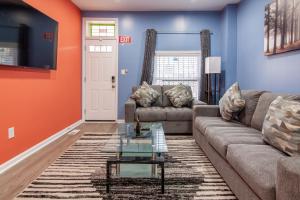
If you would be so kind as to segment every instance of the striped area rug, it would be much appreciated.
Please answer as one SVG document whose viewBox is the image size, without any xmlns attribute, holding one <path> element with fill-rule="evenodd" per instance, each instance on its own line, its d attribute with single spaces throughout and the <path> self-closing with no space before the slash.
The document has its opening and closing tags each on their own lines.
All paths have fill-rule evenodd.
<svg viewBox="0 0 300 200">
<path fill-rule="evenodd" d="M 114 179 L 110 195 L 107 195 L 105 191 L 105 178 L 106 160 L 110 155 L 101 151 L 101 148 L 112 134 L 96 132 L 85 132 L 83 136 L 52 164 L 35 180 L 21 193 L 15 199 L 40 199 L 44 200 L 49 199 L 85 199 L 83 200 L 95 199 L 173 199 L 224 200 L 232 200 L 236 198 L 202 151 L 197 145 L 191 136 L 167 136 L 167 140 L 169 152 L 166 156 L 167 162 L 165 168 L 165 194 L 160 194 L 160 184 L 159 180 L 142 178 L 138 179 Z"/>
</svg>

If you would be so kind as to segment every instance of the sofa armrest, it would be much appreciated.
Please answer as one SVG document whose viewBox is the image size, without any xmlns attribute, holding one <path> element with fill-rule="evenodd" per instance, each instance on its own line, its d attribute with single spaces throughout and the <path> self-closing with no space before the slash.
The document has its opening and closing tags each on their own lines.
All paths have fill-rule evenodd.
<svg viewBox="0 0 300 200">
<path fill-rule="evenodd" d="M 125 104 L 125 121 L 126 123 L 130 122 L 134 122 L 135 120 L 135 118 L 136 104 L 135 100 L 134 100 L 130 98 L 129 98 Z"/>
<path fill-rule="evenodd" d="M 300 198 L 300 157 L 289 157 L 285 158 L 282 158 L 278 161 L 277 166 L 277 171 L 276 190 L 276 200 L 299 200 Z"/>
<path fill-rule="evenodd" d="M 194 99 L 192 102 L 191 107 L 192 108 L 197 105 L 208 105 L 204 102 L 199 100 Z"/>
<path fill-rule="evenodd" d="M 219 106 L 217 105 L 195 105 L 193 108 L 193 119 L 194 119 L 198 116 L 217 117 L 220 117 L 221 115 L 220 116 Z"/>
</svg>

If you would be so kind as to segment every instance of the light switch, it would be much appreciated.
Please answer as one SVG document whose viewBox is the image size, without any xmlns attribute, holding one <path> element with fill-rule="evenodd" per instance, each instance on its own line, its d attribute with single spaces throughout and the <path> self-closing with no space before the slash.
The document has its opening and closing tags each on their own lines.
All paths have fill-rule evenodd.
<svg viewBox="0 0 300 200">
<path fill-rule="evenodd" d="M 8 129 L 8 139 L 11 139 L 15 137 L 14 127 L 12 127 Z"/>
<path fill-rule="evenodd" d="M 128 73 L 128 69 L 124 68 L 122 70 L 121 68 L 121 73 L 122 75 L 126 75 Z"/>
</svg>

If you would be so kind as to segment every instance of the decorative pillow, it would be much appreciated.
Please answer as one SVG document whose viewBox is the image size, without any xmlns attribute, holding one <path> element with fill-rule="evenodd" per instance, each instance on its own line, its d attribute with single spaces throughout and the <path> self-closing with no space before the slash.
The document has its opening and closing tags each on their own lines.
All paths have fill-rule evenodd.
<svg viewBox="0 0 300 200">
<path fill-rule="evenodd" d="M 189 104 L 193 99 L 192 92 L 189 88 L 181 84 L 177 85 L 171 89 L 164 92 L 164 94 L 168 97 L 171 102 L 173 106 L 178 108 Z"/>
<path fill-rule="evenodd" d="M 134 92 L 131 96 L 131 98 L 135 100 L 137 103 L 139 105 L 143 107 L 149 107 L 158 99 L 160 95 L 157 91 L 152 88 L 145 82 L 143 82 L 142 86 Z"/>
<path fill-rule="evenodd" d="M 236 82 L 229 88 L 220 100 L 219 103 L 220 113 L 223 119 L 230 121 L 234 116 L 234 114 L 242 110 L 245 106 L 245 100 L 243 99 L 242 98 L 240 89 L 238 83 Z"/>
<path fill-rule="evenodd" d="M 264 140 L 271 145 L 284 152 L 291 156 L 295 155 L 300 156 L 300 102 L 295 101 L 286 99 L 279 95 L 271 104 L 265 118 L 263 125 L 263 129 L 262 131 Z"/>
</svg>

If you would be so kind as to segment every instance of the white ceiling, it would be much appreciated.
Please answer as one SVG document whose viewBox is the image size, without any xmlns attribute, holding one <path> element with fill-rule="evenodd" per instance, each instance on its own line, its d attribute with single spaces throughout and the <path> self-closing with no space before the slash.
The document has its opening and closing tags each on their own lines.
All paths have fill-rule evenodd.
<svg viewBox="0 0 300 200">
<path fill-rule="evenodd" d="M 81 10 L 104 11 L 204 11 L 221 10 L 228 4 L 232 4 L 240 2 L 240 0 L 72 0 L 72 2 L 76 4 Z"/>
</svg>

